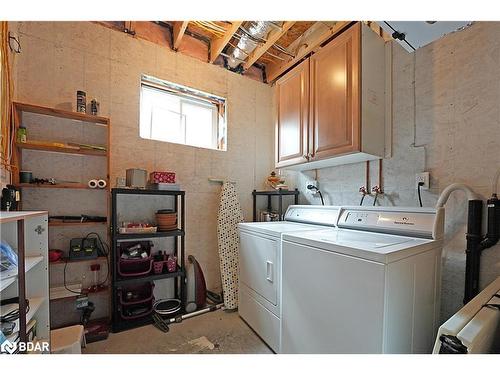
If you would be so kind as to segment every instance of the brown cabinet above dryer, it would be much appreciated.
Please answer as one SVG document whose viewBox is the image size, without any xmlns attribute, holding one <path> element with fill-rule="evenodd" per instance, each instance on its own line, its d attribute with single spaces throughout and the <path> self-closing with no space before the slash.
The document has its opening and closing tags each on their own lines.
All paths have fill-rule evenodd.
<svg viewBox="0 0 500 375">
<path fill-rule="evenodd" d="M 385 53 L 384 40 L 359 21 L 343 32 L 276 82 L 277 119 L 276 124 L 276 167 L 303 170 L 332 166 L 382 158 L 384 154 L 385 124 Z"/>
</svg>

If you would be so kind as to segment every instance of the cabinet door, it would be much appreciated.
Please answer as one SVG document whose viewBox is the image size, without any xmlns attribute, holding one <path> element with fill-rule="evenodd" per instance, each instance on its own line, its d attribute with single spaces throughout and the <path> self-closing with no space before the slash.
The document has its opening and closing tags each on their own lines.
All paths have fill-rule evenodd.
<svg viewBox="0 0 500 375">
<path fill-rule="evenodd" d="M 311 108 L 310 129 L 309 133 L 311 160 L 319 160 L 360 150 L 360 32 L 360 24 L 357 23 L 340 35 L 310 58 Z"/>
<path fill-rule="evenodd" d="M 277 106 L 276 143 L 276 166 L 279 167 L 301 163 L 306 161 L 308 151 L 309 89 L 309 61 L 306 60 L 288 73 L 276 83 Z"/>
</svg>

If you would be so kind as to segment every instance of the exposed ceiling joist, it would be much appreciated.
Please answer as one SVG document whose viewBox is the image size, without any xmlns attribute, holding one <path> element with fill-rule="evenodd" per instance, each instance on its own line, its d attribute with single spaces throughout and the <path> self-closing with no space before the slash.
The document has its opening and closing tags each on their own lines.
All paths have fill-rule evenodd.
<svg viewBox="0 0 500 375">
<path fill-rule="evenodd" d="M 241 21 L 233 21 L 231 25 L 223 36 L 212 40 L 211 44 L 209 60 L 210 63 L 213 63 L 221 53 L 225 47 L 230 41 L 236 32 L 243 22 Z"/>
<path fill-rule="evenodd" d="M 297 22 L 295 21 L 288 21 L 283 23 L 281 30 L 276 30 L 269 35 L 265 43 L 255 49 L 248 57 L 246 61 L 243 65 L 244 70 L 248 69 L 268 50 Z"/>
<path fill-rule="evenodd" d="M 268 82 L 272 82 L 273 81 L 286 71 L 292 67 L 304 57 L 317 48 L 331 37 L 346 28 L 351 22 L 349 21 L 338 21 L 333 26 L 329 27 L 324 31 L 314 36 L 309 40 L 303 42 L 297 52 L 294 58 L 290 58 L 286 60 L 267 65 L 266 70 Z"/>
<path fill-rule="evenodd" d="M 179 48 L 180 44 L 185 32 L 188 25 L 189 21 L 174 21 L 173 24 L 173 49 L 176 50 Z"/>
</svg>

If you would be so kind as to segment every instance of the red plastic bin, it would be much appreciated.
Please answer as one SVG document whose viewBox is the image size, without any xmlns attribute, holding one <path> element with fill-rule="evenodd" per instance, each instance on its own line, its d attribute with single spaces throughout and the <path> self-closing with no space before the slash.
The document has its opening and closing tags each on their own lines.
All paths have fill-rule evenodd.
<svg viewBox="0 0 500 375">
<path fill-rule="evenodd" d="M 154 283 L 150 282 L 129 286 L 123 287 L 118 288 L 117 297 L 118 303 L 123 306 L 128 306 L 150 302 L 154 297 L 153 291 L 154 289 Z"/>
<path fill-rule="evenodd" d="M 152 270 L 153 260 L 151 253 L 152 241 L 140 241 L 138 242 L 120 242 L 117 248 L 118 256 L 119 261 L 117 267 L 118 274 L 122 277 L 135 277 L 142 276 L 150 274 Z M 123 252 L 127 249 L 138 244 L 141 244 L 142 250 L 146 252 L 148 256 L 146 258 L 128 259 L 122 259 L 121 256 Z"/>
</svg>

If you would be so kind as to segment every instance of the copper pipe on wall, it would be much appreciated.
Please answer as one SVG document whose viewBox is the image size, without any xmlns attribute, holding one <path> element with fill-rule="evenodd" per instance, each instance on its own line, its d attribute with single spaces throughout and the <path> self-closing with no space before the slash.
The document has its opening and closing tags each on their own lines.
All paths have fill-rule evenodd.
<svg viewBox="0 0 500 375">
<path fill-rule="evenodd" d="M 370 191 L 370 162 L 368 159 L 365 164 L 365 186 L 367 191 Z"/>
<path fill-rule="evenodd" d="M 383 187 L 383 172 L 382 174 L 383 168 L 383 159 L 379 159 L 379 163 L 378 180 L 378 185 L 380 189 L 380 191 L 382 194 L 384 190 Z"/>
</svg>

